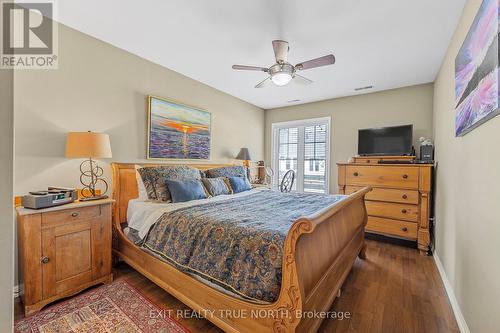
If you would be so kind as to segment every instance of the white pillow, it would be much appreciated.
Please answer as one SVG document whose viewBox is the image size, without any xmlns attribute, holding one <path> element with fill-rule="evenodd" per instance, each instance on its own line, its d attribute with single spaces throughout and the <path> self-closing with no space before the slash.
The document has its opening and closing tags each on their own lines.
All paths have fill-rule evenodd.
<svg viewBox="0 0 500 333">
<path fill-rule="evenodd" d="M 136 180 L 138 189 L 138 198 L 136 199 L 144 200 L 148 200 L 148 197 L 146 189 L 144 183 L 140 174 L 137 170 L 143 168 L 139 165 L 135 165 Z"/>
</svg>

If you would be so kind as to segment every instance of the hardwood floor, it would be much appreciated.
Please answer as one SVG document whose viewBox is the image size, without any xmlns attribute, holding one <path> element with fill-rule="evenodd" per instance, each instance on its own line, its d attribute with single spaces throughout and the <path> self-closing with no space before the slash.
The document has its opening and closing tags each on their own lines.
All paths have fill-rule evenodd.
<svg viewBox="0 0 500 333">
<path fill-rule="evenodd" d="M 342 293 L 332 306 L 331 311 L 352 313 L 350 317 L 342 320 L 326 319 L 318 332 L 403 333 L 459 332 L 441 280 L 432 257 L 421 256 L 417 250 L 396 245 L 368 240 L 367 260 L 357 260 L 342 289 Z M 115 279 L 125 279 L 138 289 L 148 298 L 161 307 L 175 311 L 190 309 L 124 263 L 120 263 L 114 270 Z M 194 333 L 199 332 L 213 333 L 222 331 L 203 318 L 175 318 Z M 15 311 L 17 320 L 23 316 L 21 305 L 17 301 Z"/>
</svg>

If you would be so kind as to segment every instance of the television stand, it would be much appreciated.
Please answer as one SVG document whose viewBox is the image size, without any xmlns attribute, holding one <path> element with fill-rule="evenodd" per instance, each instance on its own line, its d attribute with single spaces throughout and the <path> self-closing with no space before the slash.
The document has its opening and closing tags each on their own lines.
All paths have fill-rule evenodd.
<svg viewBox="0 0 500 333">
<path fill-rule="evenodd" d="M 406 156 L 384 155 L 374 155 L 370 156 L 357 156 L 353 157 L 352 163 L 357 164 L 413 164 L 416 160 L 416 156 Z"/>
</svg>

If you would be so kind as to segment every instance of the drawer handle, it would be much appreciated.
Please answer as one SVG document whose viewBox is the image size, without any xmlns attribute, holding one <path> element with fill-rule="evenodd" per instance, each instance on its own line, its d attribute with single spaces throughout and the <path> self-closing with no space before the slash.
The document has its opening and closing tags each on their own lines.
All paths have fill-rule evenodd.
<svg viewBox="0 0 500 333">
<path fill-rule="evenodd" d="M 70 215 L 73 217 L 77 217 L 78 215 L 78 213 L 76 212 L 74 212 Z"/>
<path fill-rule="evenodd" d="M 404 232 L 407 232 L 408 230 L 408 228 L 407 227 L 403 227 L 401 230 Z"/>
<path fill-rule="evenodd" d="M 358 172 L 354 172 L 353 174 L 355 177 L 359 176 L 359 173 Z"/>
<path fill-rule="evenodd" d="M 405 213 L 406 215 L 407 211 L 406 209 L 402 209 L 401 211 L 404 215 Z"/>
<path fill-rule="evenodd" d="M 41 258 L 41 263 L 46 264 L 50 261 L 49 257 L 45 256 Z"/>
<path fill-rule="evenodd" d="M 405 194 L 403 194 L 402 197 L 403 199 L 407 199 L 409 197 Z"/>
<path fill-rule="evenodd" d="M 402 177 L 404 178 L 402 179 L 408 179 L 408 175 L 406 174 L 405 173 Z"/>
</svg>

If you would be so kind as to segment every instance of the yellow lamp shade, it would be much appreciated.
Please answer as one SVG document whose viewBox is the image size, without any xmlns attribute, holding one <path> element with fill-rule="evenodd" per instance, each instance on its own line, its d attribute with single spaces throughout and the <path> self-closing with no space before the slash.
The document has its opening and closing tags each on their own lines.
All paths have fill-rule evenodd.
<svg viewBox="0 0 500 333">
<path fill-rule="evenodd" d="M 67 132 L 66 149 L 66 158 L 111 158 L 112 156 L 109 135 L 101 133 L 87 132 Z"/>
</svg>

